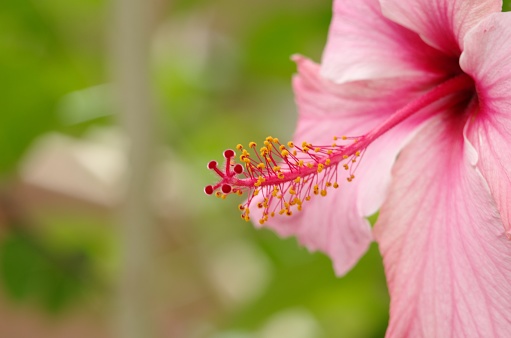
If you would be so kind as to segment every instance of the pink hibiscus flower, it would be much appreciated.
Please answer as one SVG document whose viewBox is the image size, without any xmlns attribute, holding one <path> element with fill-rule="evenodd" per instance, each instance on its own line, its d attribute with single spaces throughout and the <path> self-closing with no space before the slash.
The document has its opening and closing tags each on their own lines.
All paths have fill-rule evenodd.
<svg viewBox="0 0 511 338">
<path fill-rule="evenodd" d="M 500 13 L 502 2 L 494 0 L 336 0 L 327 46 L 320 66 L 302 57 L 295 57 L 300 72 L 293 80 L 300 117 L 293 142 L 285 144 L 269 136 L 259 150 L 253 142 L 248 151 L 238 144 L 241 164 L 236 164 L 234 150 L 225 151 L 226 164 L 222 171 L 214 160 L 207 166 L 221 177 L 218 183 L 205 189 L 206 193 L 224 197 L 228 194 L 248 194 L 248 200 L 240 206 L 243 219 L 257 219 L 259 226 L 269 226 L 283 236 L 295 235 L 309 250 L 321 250 L 331 257 L 338 276 L 346 273 L 367 249 L 374 236 L 382 251 L 391 299 L 388 337 L 508 337 L 511 329 L 511 98 L 511 13 Z M 380 214 L 373 232 L 366 218 L 379 210 Z"/>
</svg>

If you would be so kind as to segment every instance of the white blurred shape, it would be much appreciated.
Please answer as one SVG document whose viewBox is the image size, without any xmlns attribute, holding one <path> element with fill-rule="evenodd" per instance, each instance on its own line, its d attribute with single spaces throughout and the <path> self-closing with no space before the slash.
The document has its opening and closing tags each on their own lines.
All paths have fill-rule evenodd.
<svg viewBox="0 0 511 338">
<path fill-rule="evenodd" d="M 21 170 L 21 177 L 24 182 L 43 189 L 102 205 L 112 206 L 118 201 L 120 180 L 125 166 L 125 159 L 121 148 L 125 147 L 119 142 L 114 146 L 97 141 L 75 139 L 71 137 L 55 133 L 51 133 L 40 138 L 29 151 L 22 163 Z"/>
<path fill-rule="evenodd" d="M 240 331 L 225 331 L 227 332 L 222 332 L 214 334 L 215 335 L 210 336 L 210 338 L 256 338 L 256 336 L 254 334 L 246 332 Z"/>
<path fill-rule="evenodd" d="M 305 309 L 299 308 L 292 308 L 280 312 L 272 316 L 266 323 L 259 333 L 258 338 L 281 338 L 285 337 L 302 338 L 314 338 L 321 337 L 321 329 L 319 324 L 312 314 Z"/>
<path fill-rule="evenodd" d="M 235 305 L 243 303 L 258 297 L 264 290 L 267 286 L 270 278 L 271 269 L 267 257 L 258 249 L 249 243 L 241 240 L 237 240 L 221 247 L 220 251 L 213 253 L 207 266 L 213 284 L 221 295 L 222 299 L 226 301 L 227 305 Z"/>
<path fill-rule="evenodd" d="M 22 161 L 20 173 L 22 182 L 29 185 L 55 193 L 71 197 L 108 208 L 117 207 L 125 190 L 126 169 L 129 164 L 127 159 L 129 143 L 125 136 L 116 127 L 103 127 L 92 129 L 80 139 L 57 133 L 46 134 L 36 140 Z M 153 183 L 155 186 L 153 200 L 159 214 L 166 218 L 195 214 L 198 209 L 213 208 L 214 204 L 210 203 L 202 189 L 207 183 L 207 177 L 203 178 L 199 175 L 206 170 L 201 166 L 188 164 L 169 150 L 161 150 Z"/>
</svg>

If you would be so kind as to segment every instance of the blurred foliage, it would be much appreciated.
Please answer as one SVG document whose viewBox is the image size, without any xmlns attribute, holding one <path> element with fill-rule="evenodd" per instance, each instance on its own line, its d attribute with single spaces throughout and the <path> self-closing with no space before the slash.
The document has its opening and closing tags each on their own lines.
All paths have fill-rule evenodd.
<svg viewBox="0 0 511 338">
<path fill-rule="evenodd" d="M 167 147 L 186 169 L 186 175 L 177 177 L 186 186 L 179 194 L 179 204 L 173 205 L 171 226 L 178 239 L 161 245 L 170 248 L 178 269 L 191 266 L 198 270 L 202 269 L 211 254 L 238 240 L 256 248 L 268 265 L 268 283 L 256 298 L 231 306 L 212 301 L 215 314 L 197 315 L 196 322 L 203 321 L 215 328 L 208 332 L 226 338 L 229 332 L 255 333 L 277 314 L 287 309 L 305 308 L 320 325 L 322 337 L 383 337 L 388 317 L 388 296 L 380 257 L 376 245 L 347 276 L 340 278 L 334 276 L 330 261 L 323 255 L 309 253 L 297 245 L 294 239 L 281 239 L 268 231 L 257 231 L 239 220 L 234 199 L 221 204 L 211 200 L 204 203 L 201 188 L 210 179 L 202 168 L 206 162 L 234 144 L 264 139 L 269 134 L 289 139 L 293 131 L 296 117 L 290 83 L 295 67 L 288 57 L 298 52 L 318 61 L 326 39 L 331 13 L 331 1 L 287 0 L 238 1 L 177 0 L 170 2 L 160 0 L 152 53 L 154 89 L 161 114 L 161 136 Z M 103 0 L 1 0 L 0 5 L 0 89 L 3 104 L 0 116 L 0 191 L 18 177 L 26 152 L 39 136 L 56 131 L 80 138 L 94 127 L 115 125 L 107 70 L 108 40 L 108 3 Z M 38 215 L 34 225 L 21 225 L 8 218 L 0 237 L 0 276 L 4 291 L 12 300 L 38 304 L 46 311 L 54 313 L 86 303 L 90 295 L 103 295 L 114 282 L 116 241 L 110 218 L 71 212 L 62 207 Z M 207 273 L 173 276 L 177 280 L 183 279 L 185 287 L 210 288 Z M 502 9 L 511 11 L 511 0 L 505 0 Z M 377 217 L 376 213 L 369 219 L 373 224 Z"/>
<path fill-rule="evenodd" d="M 47 247 L 42 246 L 31 237 L 21 232 L 12 232 L 0 245 L 0 272 L 5 288 L 11 296 L 18 300 L 34 300 L 51 312 L 56 312 L 61 310 L 84 291 L 86 277 L 90 272 L 90 261 L 85 253 L 75 248 L 71 251 L 65 252 L 48 251 Z"/>
<path fill-rule="evenodd" d="M 7 0 L 0 2 L 0 77 L 0 90 L 2 98 L 2 112 L 0 116 L 0 188 L 4 189 L 17 176 L 16 172 L 27 149 L 38 136 L 50 131 L 68 129 L 73 132 L 77 127 L 67 127 L 59 114 L 59 103 L 65 95 L 86 87 L 104 82 L 103 55 L 101 51 L 103 28 L 102 18 L 106 7 L 106 2 L 93 0 L 63 1 Z M 34 300 L 50 312 L 59 312 L 81 296 L 87 289 L 92 268 L 91 255 L 77 244 L 61 250 L 24 225 L 16 224 L 18 220 L 7 219 L 10 232 L 0 239 L 0 261 L 2 282 L 8 294 L 17 300 Z M 44 228 L 45 233 L 50 228 Z"/>
<path fill-rule="evenodd" d="M 97 22 L 101 10 L 104 6 L 101 1 L 79 0 L 72 3 L 61 1 L 5 0 L 0 3 L 0 76 L 0 91 L 2 95 L 2 114 L 0 114 L 0 179 L 15 170 L 22 155 L 34 138 L 47 131 L 61 127 L 56 115 L 56 106 L 59 99 L 65 94 L 101 81 L 99 75 L 101 71 L 99 56 L 85 51 L 82 41 L 83 33 L 90 37 L 100 33 L 99 27 L 85 25 L 81 22 Z"/>
</svg>

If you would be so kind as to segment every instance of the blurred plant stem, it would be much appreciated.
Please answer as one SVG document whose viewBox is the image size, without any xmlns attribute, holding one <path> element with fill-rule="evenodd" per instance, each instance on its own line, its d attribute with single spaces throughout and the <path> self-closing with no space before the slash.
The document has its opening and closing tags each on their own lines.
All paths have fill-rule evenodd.
<svg viewBox="0 0 511 338">
<path fill-rule="evenodd" d="M 112 52 L 110 65 L 116 88 L 119 120 L 129 143 L 129 165 L 127 169 L 127 183 L 124 201 L 120 209 L 120 225 L 121 257 L 116 306 L 117 314 L 115 323 L 117 336 L 121 338 L 138 338 L 154 336 L 154 318 L 151 293 L 153 272 L 155 218 L 151 201 L 151 191 L 156 149 L 155 130 L 156 123 L 154 109 L 151 98 L 151 89 L 149 75 L 149 57 L 154 0 L 113 0 L 113 29 L 111 39 Z"/>
</svg>

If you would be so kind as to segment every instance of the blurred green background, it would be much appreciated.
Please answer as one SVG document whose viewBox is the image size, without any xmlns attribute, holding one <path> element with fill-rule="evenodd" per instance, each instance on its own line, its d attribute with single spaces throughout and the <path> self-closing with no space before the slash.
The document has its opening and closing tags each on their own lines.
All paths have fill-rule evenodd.
<svg viewBox="0 0 511 338">
<path fill-rule="evenodd" d="M 204 196 L 202 188 L 216 179 L 204 167 L 209 160 L 221 158 L 222 150 L 274 135 L 287 140 L 292 134 L 296 119 L 290 80 L 296 68 L 288 57 L 299 52 L 319 62 L 331 16 L 331 2 L 303 0 L 259 1 L 221 0 L 157 0 L 150 44 L 151 77 L 159 120 L 160 136 L 155 212 L 157 223 L 154 260 L 155 274 L 151 278 L 155 332 L 162 337 L 263 338 L 292 337 L 383 337 L 387 323 L 389 301 L 380 257 L 375 245 L 350 274 L 341 279 L 335 277 L 329 259 L 318 253 L 310 254 L 292 239 L 282 240 L 268 230 L 257 230 L 239 219 L 236 197 L 223 201 Z M 119 252 L 122 229 L 117 226 L 117 211 L 125 177 L 127 141 L 116 116 L 112 96 L 109 35 L 113 6 L 105 0 L 2 0 L 0 10 L 0 337 L 112 337 L 111 325 L 121 256 Z"/>
</svg>

